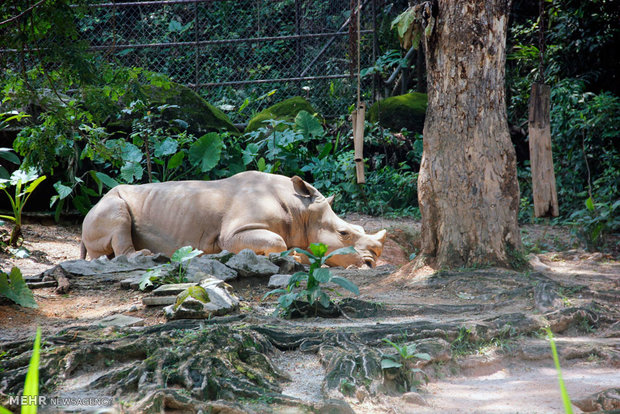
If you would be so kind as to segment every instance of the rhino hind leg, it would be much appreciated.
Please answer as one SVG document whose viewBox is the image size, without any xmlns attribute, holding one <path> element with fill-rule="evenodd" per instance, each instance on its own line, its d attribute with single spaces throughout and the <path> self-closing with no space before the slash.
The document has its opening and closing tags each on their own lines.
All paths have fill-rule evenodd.
<svg viewBox="0 0 620 414">
<path fill-rule="evenodd" d="M 244 230 L 236 233 L 232 236 L 219 241 L 222 249 L 237 253 L 244 249 L 250 249 L 258 254 L 267 255 L 271 253 L 278 253 L 287 250 L 287 246 L 283 238 L 279 235 L 271 231 L 262 229 L 253 229 L 249 230 Z"/>
<path fill-rule="evenodd" d="M 128 206 L 124 200 L 117 196 L 108 195 L 102 199 L 85 219 L 83 227 L 83 233 L 82 238 L 89 256 L 93 259 L 103 256 L 113 257 L 123 255 L 129 255 L 136 252 L 131 236 L 132 221 Z M 147 250 L 142 253 L 150 253 Z"/>
</svg>

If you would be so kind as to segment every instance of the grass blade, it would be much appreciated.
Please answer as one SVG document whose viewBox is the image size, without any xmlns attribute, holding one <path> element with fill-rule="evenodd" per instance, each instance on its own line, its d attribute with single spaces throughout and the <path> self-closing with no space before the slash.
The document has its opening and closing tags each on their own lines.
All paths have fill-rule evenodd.
<svg viewBox="0 0 620 414">
<path fill-rule="evenodd" d="M 33 352 L 30 360 L 28 372 L 26 376 L 23 395 L 27 397 L 31 397 L 35 400 L 37 399 L 39 391 L 39 371 L 40 351 L 41 331 L 39 326 L 37 329 Z M 37 414 L 37 404 L 29 404 L 22 406 L 21 414 Z"/>
<path fill-rule="evenodd" d="M 563 379 L 557 351 L 551 330 L 547 328 L 547 335 L 550 342 L 554 363 L 556 368 L 559 385 L 565 412 L 567 414 L 573 414 L 572 405 L 565 386 Z"/>
</svg>

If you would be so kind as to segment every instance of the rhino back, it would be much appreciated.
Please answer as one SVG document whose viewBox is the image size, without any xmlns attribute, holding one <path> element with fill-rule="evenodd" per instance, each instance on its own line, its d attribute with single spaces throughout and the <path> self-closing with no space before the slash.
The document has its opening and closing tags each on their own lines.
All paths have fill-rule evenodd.
<svg viewBox="0 0 620 414">
<path fill-rule="evenodd" d="M 195 181 L 181 181 L 116 187 L 118 196 L 127 203 L 132 219 L 132 237 L 136 249 L 147 249 L 171 255 L 178 248 L 187 245 L 191 245 L 208 253 L 220 251 L 217 244 L 222 217 L 231 196 L 225 187 L 221 186 L 218 181 L 209 182 Z"/>
</svg>

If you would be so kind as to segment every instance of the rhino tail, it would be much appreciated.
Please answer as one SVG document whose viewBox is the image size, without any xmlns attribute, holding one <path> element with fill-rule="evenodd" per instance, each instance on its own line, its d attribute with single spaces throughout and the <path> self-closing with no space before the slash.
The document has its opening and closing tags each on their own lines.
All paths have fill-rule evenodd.
<svg viewBox="0 0 620 414">
<path fill-rule="evenodd" d="M 80 246 L 80 257 L 82 260 L 86 260 L 87 250 L 83 241 L 81 241 Z"/>
</svg>

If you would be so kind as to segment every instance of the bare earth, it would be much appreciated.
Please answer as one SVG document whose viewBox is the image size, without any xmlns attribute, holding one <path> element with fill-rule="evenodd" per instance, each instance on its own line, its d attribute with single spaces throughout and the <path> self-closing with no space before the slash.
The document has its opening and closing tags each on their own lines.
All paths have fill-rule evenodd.
<svg viewBox="0 0 620 414">
<path fill-rule="evenodd" d="M 419 395 L 382 395 L 370 396 L 360 393 L 350 396 L 347 400 L 356 413 L 555 413 L 563 411 L 555 370 L 547 342 L 544 338 L 524 337 L 459 356 L 453 356 L 458 362 L 458 366 L 435 367 L 428 384 L 421 386 Z M 360 288 L 360 299 L 403 307 L 403 313 L 381 318 L 349 321 L 343 319 L 302 321 L 298 323 L 313 326 L 332 325 L 336 327 L 357 324 L 365 326 L 428 319 L 444 322 L 453 320 L 460 315 L 440 314 L 417 315 L 411 311 L 413 305 L 469 304 L 473 296 L 466 290 L 423 289 L 424 282 L 433 272 L 423 270 L 412 274 L 408 269 L 409 256 L 417 246 L 420 224 L 410 219 L 384 219 L 351 214 L 346 219 L 364 226 L 368 232 L 388 227 L 389 239 L 378 265 L 392 264 L 400 269 L 385 278 L 368 280 L 354 275 L 350 277 Z M 34 336 L 37 325 L 42 327 L 44 337 L 69 326 L 90 324 L 106 316 L 118 313 L 145 318 L 145 325 L 154 325 L 166 322 L 160 308 L 148 308 L 142 305 L 143 293 L 93 281 L 90 285 L 77 285 L 67 294 L 56 294 L 53 287 L 34 290 L 39 309 L 28 309 L 0 302 L 0 344 Z M 539 271 L 551 280 L 566 285 L 584 285 L 605 293 L 608 302 L 617 306 L 612 315 L 617 315 L 620 302 L 620 262 L 609 255 L 585 252 L 574 248 L 575 243 L 566 229 L 529 225 L 522 228 L 524 235 L 532 244 L 542 246 L 546 252 L 538 254 Z M 564 379 L 573 402 L 606 389 L 620 386 L 620 335 L 617 319 L 614 330 L 593 330 L 587 333 L 572 328 L 558 335 L 557 343 L 560 353 Z M 31 254 L 30 258 L 19 259 L 0 252 L 0 269 L 5 272 L 17 265 L 25 276 L 38 274 L 60 262 L 79 258 L 79 226 L 28 224 L 23 229 L 25 241 L 23 245 Z M 321 401 L 321 385 L 325 372 L 315 355 L 294 351 L 278 353 L 274 358 L 275 365 L 289 374 L 291 381 L 283 385 L 283 394 L 309 401 Z M 259 300 L 269 289 L 264 285 L 237 283 L 234 287 L 244 304 L 242 313 L 261 312 L 267 307 Z M 577 306 L 582 300 L 577 292 L 562 299 Z M 481 319 L 494 313 L 491 309 L 476 316 Z M 524 303 L 515 302 L 513 307 L 523 309 Z M 540 349 L 540 354 L 531 354 L 531 349 Z M 530 309 L 533 316 L 540 313 L 535 309 Z M 573 412 L 583 412 L 574 405 Z"/>
</svg>

